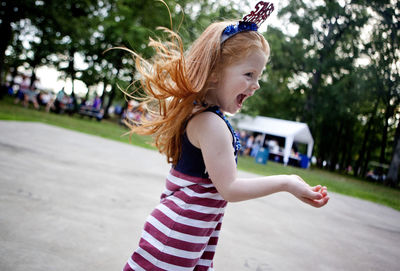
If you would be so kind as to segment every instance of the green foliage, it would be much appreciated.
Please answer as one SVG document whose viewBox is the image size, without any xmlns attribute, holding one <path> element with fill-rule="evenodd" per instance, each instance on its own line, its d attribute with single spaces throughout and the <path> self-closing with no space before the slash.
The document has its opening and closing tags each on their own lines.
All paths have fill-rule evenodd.
<svg viewBox="0 0 400 271">
<path fill-rule="evenodd" d="M 293 33 L 284 33 L 282 29 L 269 27 L 265 35 L 271 46 L 270 61 L 260 83 L 261 88 L 244 106 L 243 113 L 253 114 L 307 122 L 315 140 L 314 155 L 328 162 L 332 171 L 338 165 L 341 170 L 352 164 L 357 174 L 363 175 L 368 169 L 369 160 L 389 164 L 393 155 L 395 130 L 400 121 L 399 34 L 400 2 L 391 0 L 374 0 L 314 1 L 294 0 L 277 12 L 284 22 L 298 30 Z M 104 85 L 103 104 L 106 110 L 115 100 L 121 104 L 125 102 L 123 93 L 118 89 L 118 84 L 124 88 L 135 78 L 134 64 L 130 54 L 121 50 L 105 50 L 115 47 L 123 46 L 133 50 L 145 58 L 151 57 L 155 52 L 147 46 L 150 37 L 163 39 L 165 35 L 155 28 L 159 26 L 170 28 L 171 24 L 168 9 L 162 2 L 155 0 L 43 0 L 3 1 L 0 6 L 0 34 L 0 83 L 4 70 L 16 73 L 16 67 L 23 66 L 33 71 L 41 65 L 53 65 L 67 77 L 82 80 L 88 87 Z M 165 0 L 170 12 L 173 30 L 182 36 L 186 49 L 212 21 L 225 19 L 237 19 L 250 9 L 249 1 L 232 1 L 223 6 L 219 1 Z M 76 56 L 83 56 L 86 67 L 82 69 L 76 67 Z"/>
<path fill-rule="evenodd" d="M 0 44 L 0 83 L 2 83 L 4 76 L 4 71 L 7 66 L 5 63 L 15 62 L 17 61 L 6 61 L 5 56 L 6 50 L 11 43 L 15 46 L 21 47 L 14 50 L 12 51 L 16 52 L 22 51 L 20 42 L 13 42 L 13 37 L 21 32 L 22 28 L 17 23 L 21 20 L 26 18 L 32 14 L 36 15 L 40 14 L 41 9 L 36 6 L 36 1 L 32 0 L 14 0 L 16 1 L 0 0 L 0 31 L 1 35 Z M 13 31 L 12 25 L 17 24 Z"/>
<path fill-rule="evenodd" d="M 388 142 L 393 142 L 393 135 L 400 118 L 399 81 L 399 29 L 398 25 L 400 10 L 399 4 L 394 5 L 387 1 L 324 1 L 316 3 L 305 1 L 290 1 L 286 7 L 279 11 L 279 15 L 297 27 L 298 31 L 289 35 L 282 33 L 280 29 L 269 28 L 266 35 L 272 50 L 269 64 L 260 89 L 244 108 L 244 113 L 257 114 L 293 120 L 298 120 L 308 123 L 315 140 L 314 154 L 322 160 L 327 160 L 333 170 L 337 164 L 341 170 L 352 164 L 356 168 L 356 174 L 364 175 L 367 170 L 368 161 L 375 160 L 386 164 L 390 159 L 392 153 L 385 148 Z"/>
</svg>

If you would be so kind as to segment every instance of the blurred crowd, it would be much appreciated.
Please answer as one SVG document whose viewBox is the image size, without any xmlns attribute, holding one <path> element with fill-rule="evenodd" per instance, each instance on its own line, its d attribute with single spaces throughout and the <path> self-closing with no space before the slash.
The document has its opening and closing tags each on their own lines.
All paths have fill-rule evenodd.
<svg viewBox="0 0 400 271">
<path fill-rule="evenodd" d="M 241 155 L 253 157 L 257 157 L 260 150 L 267 150 L 268 152 L 267 159 L 277 162 L 283 163 L 284 151 L 284 139 L 268 135 L 264 135 L 259 133 L 253 132 L 244 131 L 240 131 L 237 135 L 240 140 L 241 145 L 241 149 L 239 151 L 239 155 Z M 302 155 L 299 151 L 296 143 L 294 143 L 291 150 L 289 158 L 289 164 L 295 166 L 301 166 Z"/>
<path fill-rule="evenodd" d="M 74 100 L 72 96 L 66 94 L 63 88 L 56 94 L 51 91 L 41 90 L 39 86 L 39 80 L 37 79 L 32 81 L 30 77 L 24 74 L 17 77 L 14 83 L 7 82 L 6 85 L 2 86 L 2 95 L 6 94 L 14 97 L 14 104 L 21 104 L 25 107 L 29 107 L 31 104 L 35 109 L 39 110 L 43 107 L 46 112 L 64 113 L 72 112 L 74 105 Z"/>
<path fill-rule="evenodd" d="M 91 100 L 86 97 L 76 97 L 73 95 L 68 95 L 63 87 L 56 93 L 41 89 L 40 82 L 36 79 L 32 80 L 29 76 L 22 74 L 16 77 L 13 83 L 8 82 L 1 87 L 0 95 L 2 96 L 7 95 L 13 97 L 14 104 L 20 104 L 27 108 L 32 106 L 35 110 L 42 110 L 59 114 L 67 114 L 71 115 L 76 113 L 82 116 L 86 116 L 97 119 L 98 121 L 102 120 L 105 115 L 103 103 L 100 96 L 96 94 Z M 141 122 L 143 117 L 149 118 L 148 112 L 134 100 L 131 100 L 123 106 L 116 104 L 108 108 L 108 116 L 115 116 L 120 124 L 126 125 L 128 123 L 135 125 Z"/>
</svg>

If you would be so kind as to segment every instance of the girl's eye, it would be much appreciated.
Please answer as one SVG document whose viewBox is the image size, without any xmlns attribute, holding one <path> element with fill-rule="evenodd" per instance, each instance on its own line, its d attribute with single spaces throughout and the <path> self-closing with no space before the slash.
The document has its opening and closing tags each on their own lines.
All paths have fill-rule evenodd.
<svg viewBox="0 0 400 271">
<path fill-rule="evenodd" d="M 253 73 L 249 72 L 249 73 L 244 74 L 248 77 L 252 78 L 253 77 Z"/>
</svg>

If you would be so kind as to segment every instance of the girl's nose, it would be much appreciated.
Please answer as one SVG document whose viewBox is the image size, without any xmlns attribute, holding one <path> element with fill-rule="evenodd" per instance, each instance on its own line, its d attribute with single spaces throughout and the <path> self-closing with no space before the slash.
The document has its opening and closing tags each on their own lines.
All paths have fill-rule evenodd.
<svg viewBox="0 0 400 271">
<path fill-rule="evenodd" d="M 260 87 L 258 80 L 253 84 L 253 90 L 255 91 L 259 89 Z"/>
</svg>

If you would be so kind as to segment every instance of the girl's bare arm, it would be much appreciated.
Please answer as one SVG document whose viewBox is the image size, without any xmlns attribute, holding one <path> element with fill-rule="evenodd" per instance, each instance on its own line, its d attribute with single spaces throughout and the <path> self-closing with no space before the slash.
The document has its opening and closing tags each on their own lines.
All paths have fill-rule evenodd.
<svg viewBox="0 0 400 271">
<path fill-rule="evenodd" d="M 292 194 L 302 201 L 315 207 L 322 207 L 328 202 L 329 198 L 325 187 L 319 186 L 311 187 L 297 175 L 278 175 L 253 178 L 237 178 L 237 174 L 236 165 L 233 153 L 232 142 L 232 136 L 224 121 L 212 112 L 204 112 L 194 117 L 189 123 L 187 127 L 187 132 L 189 139 L 195 146 L 200 148 L 205 162 L 206 168 L 211 179 L 219 192 L 224 199 L 231 202 L 241 201 L 266 196 L 274 193 L 286 191 Z"/>
</svg>

